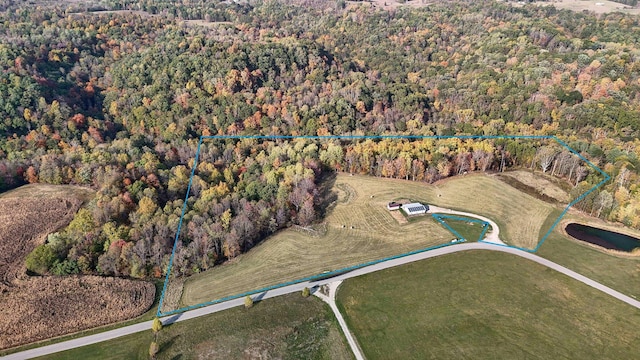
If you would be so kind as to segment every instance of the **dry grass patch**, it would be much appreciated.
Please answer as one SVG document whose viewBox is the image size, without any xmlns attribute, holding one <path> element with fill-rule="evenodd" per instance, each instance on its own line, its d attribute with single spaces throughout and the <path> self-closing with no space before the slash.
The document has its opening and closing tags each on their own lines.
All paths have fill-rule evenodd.
<svg viewBox="0 0 640 360">
<path fill-rule="evenodd" d="M 404 224 L 399 224 L 385 207 L 389 201 L 407 198 L 411 199 L 424 198 L 430 187 L 424 183 L 406 182 L 399 186 L 397 182 L 386 179 L 364 176 L 353 176 L 339 174 L 332 189 L 337 199 L 331 206 L 325 219 L 327 231 L 323 236 L 311 237 L 303 233 L 289 229 L 274 235 L 247 253 L 240 256 L 232 263 L 219 266 L 187 279 L 182 298 L 183 305 L 192 305 L 320 273 L 326 270 L 333 270 L 443 243 L 451 240 L 452 235 L 429 216 Z"/>
<path fill-rule="evenodd" d="M 138 281 L 90 276 L 72 277 L 30 277 L 26 275 L 25 258 L 37 246 L 44 243 L 47 235 L 67 225 L 82 204 L 92 196 L 92 190 L 74 186 L 29 185 L 0 195 L 0 310 L 0 349 L 19 345 L 130 318 L 142 313 L 153 304 L 155 289 L 154 284 Z"/>
<path fill-rule="evenodd" d="M 501 175 L 510 177 L 531 188 L 543 196 L 553 199 L 558 202 L 566 204 L 570 201 L 569 193 L 556 184 L 550 176 L 546 176 L 542 174 L 524 170 L 515 170 L 517 171 L 512 171 L 501 173 Z"/>
</svg>

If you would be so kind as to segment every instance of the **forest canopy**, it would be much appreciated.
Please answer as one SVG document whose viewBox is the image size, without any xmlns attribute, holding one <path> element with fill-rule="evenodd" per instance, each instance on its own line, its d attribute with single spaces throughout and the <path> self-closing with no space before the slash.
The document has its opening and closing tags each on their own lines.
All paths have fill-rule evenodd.
<svg viewBox="0 0 640 360">
<path fill-rule="evenodd" d="M 527 5 L 518 8 L 492 1 L 441 1 L 424 8 L 402 8 L 386 11 L 363 4 L 328 1 L 254 1 L 246 2 L 106 0 L 97 4 L 44 2 L 37 6 L 2 0 L 0 6 L 0 187 L 3 191 L 27 183 L 74 184 L 93 187 L 99 195 L 67 228 L 56 233 L 31 256 L 33 270 L 43 273 L 91 273 L 139 277 L 162 277 L 172 247 L 193 166 L 198 140 L 201 135 L 556 135 L 610 174 L 615 179 L 577 205 L 585 212 L 640 228 L 640 194 L 637 185 L 640 121 L 640 26 L 638 17 L 617 13 L 598 16 Z M 429 182 L 468 171 L 497 171 L 517 167 L 535 167 L 565 179 L 574 189 L 573 198 L 602 179 L 561 149 L 542 144 L 507 141 L 436 140 L 336 142 L 338 141 L 211 141 L 202 147 L 187 206 L 186 228 L 180 235 L 176 260 L 177 275 L 201 271 L 246 251 L 277 230 L 293 225 L 307 226 L 321 217 L 321 179 L 334 170 Z"/>
</svg>

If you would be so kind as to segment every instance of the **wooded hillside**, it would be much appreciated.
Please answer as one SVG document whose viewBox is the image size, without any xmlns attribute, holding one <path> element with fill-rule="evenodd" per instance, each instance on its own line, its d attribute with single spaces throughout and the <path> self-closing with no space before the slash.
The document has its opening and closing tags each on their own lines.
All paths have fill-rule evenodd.
<svg viewBox="0 0 640 360">
<path fill-rule="evenodd" d="M 613 176 L 614 180 L 579 204 L 580 210 L 640 228 L 640 194 L 637 187 L 640 120 L 640 26 L 638 18 L 616 13 L 599 16 L 532 6 L 516 7 L 491 1 L 441 1 L 424 8 L 383 11 L 364 5 L 327 1 L 225 3 L 205 1 L 104 1 L 98 7 L 44 1 L 38 7 L 2 0 L 0 18 L 0 189 L 10 189 L 25 183 L 76 184 L 92 187 L 99 193 L 86 210 L 81 210 L 68 228 L 51 236 L 57 258 L 69 266 L 39 269 L 47 273 L 90 273 L 144 277 L 161 276 L 167 265 L 200 135 L 372 135 L 389 134 L 434 135 L 556 135 Z M 564 178 L 573 188 L 574 198 L 603 179 L 559 147 L 544 142 L 452 140 L 335 142 L 297 141 L 214 141 L 203 144 L 176 258 L 177 274 L 197 273 L 247 250 L 276 230 L 295 224 L 307 225 L 323 214 L 318 186 L 323 172 L 337 170 L 429 182 L 468 171 L 498 171 L 515 167 L 531 167 Z M 87 12 L 98 9 L 119 10 L 115 12 Z"/>
</svg>

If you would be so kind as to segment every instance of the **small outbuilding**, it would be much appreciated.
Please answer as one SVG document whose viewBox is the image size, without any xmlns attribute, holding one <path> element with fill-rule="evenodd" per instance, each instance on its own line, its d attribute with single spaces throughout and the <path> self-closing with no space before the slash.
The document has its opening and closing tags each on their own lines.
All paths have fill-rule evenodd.
<svg viewBox="0 0 640 360">
<path fill-rule="evenodd" d="M 425 214 L 429 209 L 428 205 L 424 205 L 420 203 L 408 203 L 410 204 L 405 204 L 401 206 L 402 210 L 408 215 L 414 215 Z"/>
<path fill-rule="evenodd" d="M 390 202 L 389 204 L 388 202 L 387 208 L 389 211 L 398 210 L 399 210 L 402 205 L 402 204 L 394 202 Z"/>
</svg>

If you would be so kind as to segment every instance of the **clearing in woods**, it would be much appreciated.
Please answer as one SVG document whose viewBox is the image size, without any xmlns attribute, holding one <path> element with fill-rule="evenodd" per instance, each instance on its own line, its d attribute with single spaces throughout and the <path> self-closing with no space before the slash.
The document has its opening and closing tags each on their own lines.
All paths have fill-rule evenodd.
<svg viewBox="0 0 640 360">
<path fill-rule="evenodd" d="M 399 224 L 386 208 L 388 202 L 401 199 L 427 199 L 425 192 L 428 188 L 422 183 L 402 182 L 402 186 L 398 186 L 398 182 L 367 176 L 351 176 L 347 174 L 338 174 L 334 184 L 324 184 L 332 187 L 331 193 L 335 195 L 335 199 L 331 205 L 319 234 L 314 235 L 298 229 L 286 229 L 267 239 L 247 253 L 240 256 L 229 263 L 190 277 L 186 280 L 182 299 L 183 305 L 191 305 L 321 273 L 327 270 L 334 270 L 448 242 L 453 236 L 428 215 L 420 217 L 418 221 Z"/>
<path fill-rule="evenodd" d="M 346 280 L 341 286 L 337 295 L 338 305 L 367 359 L 464 359 L 633 359 L 640 353 L 640 336 L 637 325 L 640 320 L 640 310 L 562 274 L 531 261 L 510 254 L 486 251 L 467 251 L 416 262 Z"/>
<path fill-rule="evenodd" d="M 314 236 L 307 232 L 293 229 L 284 230 L 266 240 L 247 253 L 226 264 L 187 278 L 183 288 L 181 304 L 171 304 L 187 306 L 238 294 L 272 285 L 358 264 L 445 243 L 451 240 L 452 234 L 429 216 L 419 217 L 405 224 L 399 224 L 385 207 L 389 201 L 405 199 L 471 212 L 493 219 L 499 225 L 504 242 L 513 245 L 532 248 L 537 244 L 541 228 L 555 207 L 509 186 L 496 177 L 482 174 L 472 174 L 453 178 L 434 185 L 424 183 L 345 174 L 338 174 L 331 191 L 337 195 L 333 208 L 328 211 L 323 229 Z"/>
<path fill-rule="evenodd" d="M 44 243 L 47 235 L 67 225 L 81 205 L 94 196 L 91 190 L 75 186 L 28 185 L 0 195 L 0 304 L 0 349 L 7 348 L 134 317 L 148 309 L 154 301 L 155 288 L 153 284 L 145 282 L 95 276 L 71 276 L 65 277 L 43 276 L 31 277 L 26 274 L 25 258 L 36 246 Z"/>
</svg>

